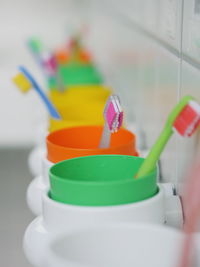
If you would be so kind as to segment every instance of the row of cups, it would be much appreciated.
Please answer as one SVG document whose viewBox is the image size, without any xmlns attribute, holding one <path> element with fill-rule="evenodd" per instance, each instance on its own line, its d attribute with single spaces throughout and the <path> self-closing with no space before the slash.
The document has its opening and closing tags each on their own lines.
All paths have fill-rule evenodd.
<svg viewBox="0 0 200 267">
<path fill-rule="evenodd" d="M 157 179 L 158 171 L 156 168 L 151 174 L 140 179 L 133 179 L 134 173 L 136 173 L 144 159 L 138 156 L 136 145 L 136 138 L 134 134 L 123 128 L 113 135 L 111 146 L 106 149 L 97 148 L 103 128 L 102 126 L 78 126 L 55 131 L 49 134 L 46 139 L 46 149 L 43 154 L 42 161 L 42 174 L 38 176 L 33 180 L 28 189 L 27 196 L 28 204 L 31 209 L 38 217 L 31 223 L 27 229 L 24 240 L 24 248 L 28 259 L 35 266 L 63 266 L 65 265 L 47 265 L 46 259 L 49 254 L 46 250 L 52 247 L 52 240 L 56 240 L 65 234 L 68 240 L 68 234 L 74 233 L 75 235 L 81 229 L 84 231 L 91 227 L 96 231 L 104 231 L 95 229 L 94 227 L 105 225 L 105 230 L 108 227 L 125 227 L 122 225 L 127 224 L 133 227 L 132 223 L 150 223 L 162 225 L 166 223 L 175 226 L 181 226 L 183 220 L 182 215 L 181 202 L 178 196 L 173 195 L 173 186 L 170 184 L 157 184 Z M 80 262 L 73 265 L 68 264 L 67 266 L 84 266 Z M 64 244 L 57 247 L 65 248 Z"/>
<path fill-rule="evenodd" d="M 35 177 L 29 186 L 27 192 L 27 200 L 29 208 L 37 217 L 27 228 L 24 238 L 24 250 L 29 262 L 35 267 L 130 267 L 159 266 L 170 267 L 177 259 L 179 243 L 183 237 L 177 230 L 167 227 L 166 225 L 181 227 L 183 223 L 183 219 L 181 203 L 179 196 L 174 195 L 173 184 L 158 184 L 159 172 L 158 168 L 148 175 L 134 180 L 134 176 L 137 172 L 144 159 L 140 157 L 136 145 L 136 136 L 129 130 L 122 128 L 112 136 L 110 147 L 102 149 L 98 147 L 104 124 L 102 113 L 107 99 L 111 92 L 109 88 L 98 84 L 94 85 L 75 85 L 62 92 L 55 90 L 49 91 L 49 96 L 61 115 L 62 121 L 49 118 L 48 125 L 43 124 L 36 139 L 36 146 L 30 155 L 29 160 L 30 170 Z"/>
</svg>

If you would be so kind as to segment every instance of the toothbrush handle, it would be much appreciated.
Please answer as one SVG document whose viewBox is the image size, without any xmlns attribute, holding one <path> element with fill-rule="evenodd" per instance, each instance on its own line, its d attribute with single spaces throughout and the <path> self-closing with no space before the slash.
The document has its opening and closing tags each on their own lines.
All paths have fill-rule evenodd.
<svg viewBox="0 0 200 267">
<path fill-rule="evenodd" d="M 34 87 L 35 89 L 38 93 L 42 99 L 46 106 L 51 116 L 55 119 L 61 119 L 61 118 L 60 114 L 59 114 L 54 106 L 50 101 L 48 98 L 40 88 L 36 82 L 34 82 Z"/>
<path fill-rule="evenodd" d="M 65 87 L 63 82 L 62 79 L 61 75 L 60 74 L 58 70 L 56 73 L 56 78 L 58 90 L 61 92 L 64 92 L 65 91 Z"/>
<path fill-rule="evenodd" d="M 33 87 L 40 96 L 43 101 L 45 104 L 51 116 L 55 119 L 61 119 L 61 118 L 60 114 L 59 114 L 54 106 L 50 101 L 43 91 L 42 91 L 40 87 L 28 71 L 25 67 L 21 66 L 20 65 L 19 69 L 27 78 L 31 83 Z"/>
<path fill-rule="evenodd" d="M 173 132 L 171 128 L 168 126 L 166 126 L 161 133 L 155 144 L 153 146 L 150 152 L 138 171 L 137 176 L 137 178 L 148 174 L 154 169 L 159 158 L 166 144 L 171 136 Z"/>
<path fill-rule="evenodd" d="M 111 133 L 109 129 L 108 124 L 105 122 L 102 135 L 101 138 L 100 145 L 99 143 L 99 148 L 108 148 L 110 145 Z"/>
</svg>

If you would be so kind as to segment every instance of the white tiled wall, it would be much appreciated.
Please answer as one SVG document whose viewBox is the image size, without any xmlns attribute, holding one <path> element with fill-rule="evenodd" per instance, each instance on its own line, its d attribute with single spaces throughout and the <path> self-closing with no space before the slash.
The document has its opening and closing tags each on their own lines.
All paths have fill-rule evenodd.
<svg viewBox="0 0 200 267">
<path fill-rule="evenodd" d="M 0 144 L 30 144 L 34 139 L 34 124 L 39 116 L 44 116 L 45 113 L 36 96 L 32 92 L 24 98 L 9 81 L 11 73 L 19 63 L 25 63 L 32 68 L 42 83 L 42 78 L 24 46 L 24 40 L 29 36 L 35 34 L 41 36 L 44 41 L 52 46 L 60 44 L 83 20 L 89 23 L 89 30 L 86 37 L 86 41 L 94 54 L 96 61 L 104 74 L 107 83 L 111 85 L 120 94 L 126 113 L 126 121 L 136 123 L 140 133 L 145 135 L 146 146 L 150 148 L 155 140 L 163 125 L 168 113 L 182 95 L 191 94 L 200 101 L 199 85 L 200 79 L 199 71 L 200 67 L 200 34 L 199 29 L 200 21 L 199 0 L 104 0 L 54 0 L 36 1 L 20 0 L 14 1 L 8 0 L 1 4 L 0 13 L 0 23 L 4 26 L 0 28 L 1 39 L 0 46 L 0 66 L 1 80 L 0 117 L 1 121 Z M 185 172 L 199 146 L 199 134 L 197 133 L 194 138 L 187 140 L 181 140 L 174 135 L 162 156 L 162 168 L 165 180 L 177 181 L 183 178 Z"/>
<path fill-rule="evenodd" d="M 98 60 L 104 66 L 103 69 L 109 66 L 110 75 L 110 79 L 113 85 L 119 92 L 126 108 L 127 120 L 136 122 L 141 132 L 145 133 L 147 147 L 151 147 L 162 128 L 168 114 L 180 97 L 186 94 L 191 94 L 200 101 L 199 85 L 200 79 L 199 71 L 200 65 L 200 34 L 199 29 L 200 17 L 200 13 L 194 15 L 194 8 L 200 1 L 196 0 L 153 0 L 149 1 L 133 0 L 120 1 L 120 0 L 97 1 L 96 8 L 98 11 L 98 20 L 96 14 L 96 28 L 93 24 L 93 32 L 97 29 L 107 37 L 103 45 L 99 39 L 98 48 L 98 55 L 104 54 L 105 61 Z M 188 166 L 190 165 L 199 145 L 198 139 L 200 135 L 197 133 L 192 139 L 184 140 L 174 135 L 168 144 L 161 158 L 163 175 L 164 180 L 178 182 L 183 179 Z M 96 49 L 93 44 L 94 51 Z"/>
</svg>

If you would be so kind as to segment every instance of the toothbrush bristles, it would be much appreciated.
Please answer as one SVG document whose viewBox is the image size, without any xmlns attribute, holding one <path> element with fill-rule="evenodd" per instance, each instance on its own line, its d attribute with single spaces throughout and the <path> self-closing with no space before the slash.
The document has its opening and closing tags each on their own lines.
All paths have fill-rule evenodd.
<svg viewBox="0 0 200 267">
<path fill-rule="evenodd" d="M 179 134 L 184 137 L 189 137 L 194 133 L 196 128 L 199 126 L 200 122 L 200 106 L 194 101 L 190 101 L 187 106 L 186 105 L 182 111 L 181 111 L 179 115 L 175 121 L 173 125 L 173 129 Z"/>
</svg>

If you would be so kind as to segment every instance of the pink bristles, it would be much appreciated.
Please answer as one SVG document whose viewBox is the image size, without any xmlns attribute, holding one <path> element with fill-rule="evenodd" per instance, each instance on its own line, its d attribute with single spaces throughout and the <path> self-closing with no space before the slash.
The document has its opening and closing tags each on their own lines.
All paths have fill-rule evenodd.
<svg viewBox="0 0 200 267">
<path fill-rule="evenodd" d="M 114 95 L 110 97 L 108 101 L 105 109 L 104 114 L 106 120 L 110 131 L 112 132 L 116 132 L 121 127 L 123 120 L 123 113 L 120 105 L 119 98 L 115 95 Z"/>
<path fill-rule="evenodd" d="M 56 72 L 57 68 L 57 65 L 56 60 L 54 56 L 47 53 L 48 54 L 44 54 L 43 57 L 43 65 L 45 70 L 49 77 L 50 76 L 54 76 Z"/>
<path fill-rule="evenodd" d="M 101 138 L 99 146 L 99 148 L 107 148 L 110 146 L 111 138 L 111 133 L 116 132 L 119 130 L 122 124 L 123 120 L 123 112 L 120 103 L 119 97 L 115 95 L 111 95 L 108 100 L 105 107 L 104 112 L 104 116 L 105 122 Z"/>
<path fill-rule="evenodd" d="M 188 105 L 181 111 L 179 115 L 176 119 L 173 125 L 173 129 L 181 135 L 181 136 L 185 137 L 189 137 L 194 133 L 195 129 L 199 126 L 200 122 L 200 105 L 199 105 L 194 101 L 190 101 Z"/>
<path fill-rule="evenodd" d="M 111 101 L 108 105 L 107 110 L 105 116 L 106 114 L 106 119 L 110 130 L 112 130 L 115 119 L 116 114 L 113 103 Z"/>
</svg>

